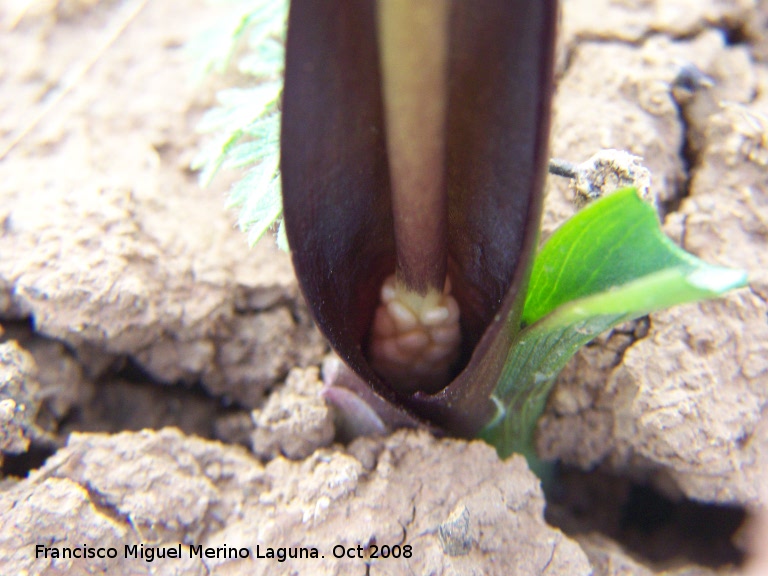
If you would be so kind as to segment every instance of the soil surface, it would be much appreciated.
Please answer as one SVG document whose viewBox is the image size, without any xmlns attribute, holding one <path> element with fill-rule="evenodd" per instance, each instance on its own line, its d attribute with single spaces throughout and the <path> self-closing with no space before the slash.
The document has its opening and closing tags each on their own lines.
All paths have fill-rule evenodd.
<svg viewBox="0 0 768 576">
<path fill-rule="evenodd" d="M 751 574 L 766 574 L 768 473 L 768 0 L 564 0 L 551 155 L 579 164 L 601 149 L 616 148 L 640 156 L 651 173 L 650 194 L 672 239 L 708 262 L 749 270 L 749 287 L 720 300 L 675 308 L 620 327 L 588 344 L 563 371 L 538 428 L 539 455 L 560 462 L 546 493 L 521 456 L 502 461 L 482 443 L 436 438 L 423 431 L 406 431 L 340 444 L 332 412 L 322 400 L 320 367 L 329 352 L 301 301 L 288 256 L 267 240 L 250 249 L 225 204 L 226 177 L 201 190 L 189 165 L 205 141 L 194 129 L 223 80 L 195 81 L 197 64 L 184 47 L 228 13 L 228 4 L 188 0 L 36 0 L 0 4 L 0 355 L 0 574 L 464 574 Z M 567 180 L 551 177 L 548 183 L 544 236 L 574 212 L 574 191 Z M 116 549 L 117 558 L 53 558 L 49 548 Z M 696 69 L 709 80 L 697 88 L 681 78 L 681 71 Z M 261 558 L 271 551 L 319 556 L 297 559 Z"/>
</svg>

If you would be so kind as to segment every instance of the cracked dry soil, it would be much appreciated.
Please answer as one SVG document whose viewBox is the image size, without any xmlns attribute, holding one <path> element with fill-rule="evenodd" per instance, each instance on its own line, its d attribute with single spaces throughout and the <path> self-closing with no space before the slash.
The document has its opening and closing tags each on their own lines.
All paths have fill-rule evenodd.
<svg viewBox="0 0 768 576">
<path fill-rule="evenodd" d="M 546 496 L 520 456 L 501 462 L 484 443 L 433 438 L 424 432 L 400 431 L 386 437 L 336 444 L 332 415 L 320 398 L 319 368 L 327 351 L 300 300 L 288 258 L 266 241 L 249 250 L 223 206 L 226 182 L 202 191 L 187 166 L 202 142 L 193 127 L 213 98 L 215 85 L 192 83 L 194 65 L 182 48 L 226 11 L 226 5 L 193 0 L 42 0 L 0 4 L 0 326 L 0 574 L 564 574 L 767 574 L 766 561 L 747 552 L 768 550 L 766 531 L 768 415 L 768 2 L 761 0 L 564 0 L 551 155 L 580 163 L 601 148 L 621 148 L 644 158 L 667 233 L 685 248 L 708 261 L 749 270 L 750 287 L 720 300 L 664 311 L 601 336 L 577 355 L 562 374 L 537 431 L 539 453 L 561 462 L 561 473 Z M 125 559 L 124 546 L 168 546 L 249 547 L 251 558 Z M 547 235 L 574 210 L 567 182 L 550 179 L 543 234 Z M 118 559 L 35 558 L 35 544 L 119 549 Z M 671 86 L 681 66 L 693 64 L 716 82 L 707 91 L 673 95 Z M 254 559 L 257 547 L 316 547 L 325 558 L 280 562 Z M 411 558 L 370 558 L 374 546 L 411 546 Z M 364 558 L 333 558 L 336 545 L 363 550 Z"/>
</svg>

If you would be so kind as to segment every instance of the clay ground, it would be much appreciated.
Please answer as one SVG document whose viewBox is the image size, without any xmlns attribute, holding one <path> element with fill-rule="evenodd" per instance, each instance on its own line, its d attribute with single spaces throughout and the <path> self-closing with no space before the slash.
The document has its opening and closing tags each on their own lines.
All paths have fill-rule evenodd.
<svg viewBox="0 0 768 576">
<path fill-rule="evenodd" d="M 196 62 L 184 47 L 230 10 L 228 3 L 197 0 L 4 0 L 0 5 L 0 416 L 0 574 L 564 574 L 768 574 L 747 552 L 759 536 L 756 520 L 768 501 L 768 205 L 768 2 L 755 0 L 564 0 L 551 155 L 580 163 L 601 148 L 619 148 L 643 157 L 667 234 L 691 252 L 711 262 L 749 270 L 750 286 L 718 301 L 680 307 L 622 327 L 596 340 L 575 357 L 561 376 L 537 431 L 540 455 L 560 462 L 560 473 L 546 496 L 520 456 L 500 462 L 492 449 L 479 442 L 439 439 L 414 431 L 336 444 L 332 414 L 319 397 L 321 365 L 328 352 L 301 302 L 288 257 L 267 240 L 251 250 L 224 207 L 228 176 L 201 190 L 189 165 L 206 140 L 194 128 L 219 89 L 236 78 L 196 80 Z M 324 558 L 280 562 L 249 558 L 124 559 L 125 545 L 168 546 L 180 543 L 219 547 L 315 546 Z M 35 545 L 115 547 L 117 559 L 63 560 L 35 558 Z M 567 180 L 549 179 L 544 234 L 575 211 Z M 715 83 L 696 93 L 671 89 L 682 67 L 693 65 Z M 373 545 L 411 545 L 411 558 L 370 558 Z M 333 559 L 334 545 L 366 548 L 365 558 Z"/>
</svg>

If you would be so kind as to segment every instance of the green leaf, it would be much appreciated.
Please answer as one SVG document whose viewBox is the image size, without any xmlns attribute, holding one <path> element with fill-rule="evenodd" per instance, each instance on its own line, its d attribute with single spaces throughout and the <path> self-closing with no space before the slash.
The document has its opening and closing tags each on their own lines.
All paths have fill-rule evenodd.
<svg viewBox="0 0 768 576">
<path fill-rule="evenodd" d="M 629 188 L 612 194 L 589 206 L 565 223 L 548 241 L 535 260 L 523 314 L 524 324 L 531 324 L 564 303 L 585 296 L 601 292 L 653 272 L 668 268 L 697 266 L 697 259 L 674 244 L 660 229 L 655 210 L 641 199 L 633 189 Z"/>
<path fill-rule="evenodd" d="M 213 140 L 193 161 L 192 168 L 200 171 L 199 180 L 202 186 L 208 185 L 221 169 L 246 170 L 245 175 L 230 190 L 228 207 L 240 208 L 238 222 L 241 228 L 248 233 L 249 242 L 253 244 L 268 230 L 277 225 L 281 231 L 282 204 L 279 174 L 279 160 L 280 102 L 282 94 L 284 57 L 284 38 L 288 8 L 287 0 L 248 0 L 238 4 L 232 18 L 199 41 L 197 48 L 198 53 L 209 55 L 205 64 L 207 69 L 222 72 L 227 68 L 231 56 L 246 35 L 249 40 L 248 50 L 238 59 L 238 71 L 255 79 L 255 85 L 245 88 L 233 88 L 217 93 L 217 106 L 207 111 L 198 125 L 198 131 L 215 133 Z M 280 246 L 287 245 L 278 238 Z"/>
<path fill-rule="evenodd" d="M 285 229 L 284 220 L 280 219 L 277 235 L 277 244 L 280 249 L 287 252 L 290 250 L 287 237 L 287 233 Z"/>
<path fill-rule="evenodd" d="M 532 439 L 536 424 L 557 375 L 578 349 L 601 333 L 621 323 L 670 306 L 720 296 L 728 291 L 746 285 L 747 278 L 744 272 L 707 264 L 679 248 L 663 234 L 654 210 L 640 198 L 633 189 L 625 189 L 597 201 L 575 216 L 555 232 L 536 258 L 523 314 L 524 321 L 528 326 L 518 334 L 508 356 L 493 398 L 499 408 L 499 413 L 482 434 L 504 456 L 516 451 L 532 456 Z"/>
<path fill-rule="evenodd" d="M 281 78 L 284 65 L 284 47 L 283 42 L 272 37 L 264 39 L 262 44 L 253 46 L 253 51 L 245 55 L 238 63 L 238 70 L 243 74 L 258 77 L 268 77 Z"/>
<path fill-rule="evenodd" d="M 245 131 L 251 124 L 273 112 L 280 97 L 282 86 L 276 83 L 265 83 L 256 87 L 247 89 L 235 88 L 219 91 L 217 95 L 218 106 L 207 111 L 197 126 L 197 130 L 201 132 L 210 132 L 220 130 L 236 130 Z"/>
</svg>

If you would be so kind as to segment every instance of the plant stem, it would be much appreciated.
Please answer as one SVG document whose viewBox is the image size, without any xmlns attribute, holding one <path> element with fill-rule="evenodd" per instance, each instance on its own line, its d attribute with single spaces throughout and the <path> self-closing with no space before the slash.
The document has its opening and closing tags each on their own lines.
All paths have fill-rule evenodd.
<svg viewBox="0 0 768 576">
<path fill-rule="evenodd" d="M 574 178 L 578 176 L 579 169 L 577 165 L 565 160 L 556 158 L 550 158 L 548 168 L 549 173 L 557 176 L 570 178 Z"/>
<path fill-rule="evenodd" d="M 380 57 L 383 80 L 383 96 L 397 259 L 397 280 L 409 290 L 424 295 L 431 290 L 442 293 L 447 267 L 447 194 L 445 167 L 446 143 L 448 29 L 450 6 L 448 0 L 378 0 L 378 25 Z"/>
</svg>

